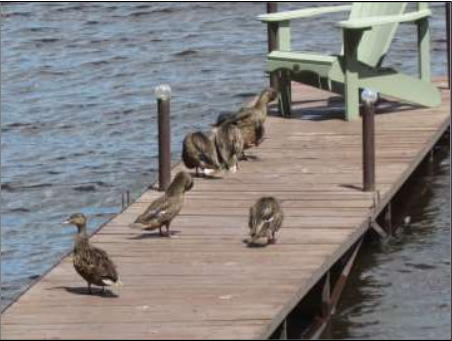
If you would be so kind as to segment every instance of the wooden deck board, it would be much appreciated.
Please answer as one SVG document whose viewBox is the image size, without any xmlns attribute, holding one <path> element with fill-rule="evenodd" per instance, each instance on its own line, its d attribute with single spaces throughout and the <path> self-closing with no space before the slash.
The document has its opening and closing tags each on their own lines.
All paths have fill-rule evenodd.
<svg viewBox="0 0 452 341">
<path fill-rule="evenodd" d="M 337 119 L 319 120 L 285 119 L 271 116 L 266 123 L 267 137 L 261 147 L 249 152 L 258 159 L 241 163 L 239 171 L 220 179 L 196 179 L 194 189 L 187 194 L 185 207 L 172 224 L 173 238 L 158 238 L 153 232 L 141 235 L 127 226 L 161 193 L 148 191 L 122 213 L 113 219 L 92 237 L 92 242 L 106 250 L 116 262 L 124 287 L 116 290 L 117 298 L 86 295 L 85 282 L 74 272 L 70 257 L 64 259 L 5 311 L 1 317 L 1 337 L 7 339 L 37 338 L 108 339 L 223 339 L 268 337 L 296 303 L 321 277 L 326 270 L 366 231 L 368 218 L 392 197 L 450 123 L 449 93 L 443 89 L 443 102 L 439 108 L 423 109 L 401 106 L 402 110 L 376 116 L 377 189 L 381 199 L 379 207 L 372 209 L 375 194 L 361 192 L 361 121 L 347 122 Z M 280 198 L 286 217 L 277 244 L 262 248 L 246 248 L 242 241 L 247 232 L 248 209 L 260 195 L 274 195 Z M 324 107 L 329 93 L 297 84 L 293 89 L 296 114 L 309 107 Z"/>
</svg>

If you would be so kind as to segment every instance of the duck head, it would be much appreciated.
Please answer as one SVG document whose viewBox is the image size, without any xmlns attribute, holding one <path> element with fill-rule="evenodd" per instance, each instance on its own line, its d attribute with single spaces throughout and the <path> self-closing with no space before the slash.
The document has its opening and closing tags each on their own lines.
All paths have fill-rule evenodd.
<svg viewBox="0 0 452 341">
<path fill-rule="evenodd" d="M 277 91 L 274 89 L 270 87 L 263 90 L 260 97 L 266 101 L 268 103 L 276 99 L 277 95 Z"/>
<path fill-rule="evenodd" d="M 177 174 L 170 185 L 166 191 L 166 194 L 169 196 L 185 193 L 187 191 L 191 190 L 194 184 L 193 180 L 190 174 L 184 171 L 181 171 L 177 173 Z"/>
<path fill-rule="evenodd" d="M 67 220 L 62 223 L 66 225 L 67 225 L 71 224 L 77 226 L 79 234 L 86 231 L 86 224 L 87 220 L 86 216 L 81 213 L 74 213 L 76 214 L 72 214 Z"/>
</svg>

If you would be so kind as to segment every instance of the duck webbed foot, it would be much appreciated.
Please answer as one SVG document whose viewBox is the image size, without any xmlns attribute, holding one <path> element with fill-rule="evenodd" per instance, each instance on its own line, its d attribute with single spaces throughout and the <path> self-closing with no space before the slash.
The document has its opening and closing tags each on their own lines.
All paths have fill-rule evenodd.
<svg viewBox="0 0 452 341">
<path fill-rule="evenodd" d="M 241 152 L 243 153 L 239 156 L 239 160 L 248 161 L 248 156 L 244 153 L 246 152 Z"/>
<path fill-rule="evenodd" d="M 239 160 L 249 161 L 252 160 L 256 160 L 260 159 L 255 155 L 252 155 L 246 154 L 243 152 L 241 156 L 240 155 Z"/>
<path fill-rule="evenodd" d="M 167 232 L 163 233 L 160 227 L 160 234 L 162 237 L 166 237 L 170 238 L 171 237 L 170 228 L 170 224 L 166 224 L 165 223 L 166 231 Z"/>
</svg>

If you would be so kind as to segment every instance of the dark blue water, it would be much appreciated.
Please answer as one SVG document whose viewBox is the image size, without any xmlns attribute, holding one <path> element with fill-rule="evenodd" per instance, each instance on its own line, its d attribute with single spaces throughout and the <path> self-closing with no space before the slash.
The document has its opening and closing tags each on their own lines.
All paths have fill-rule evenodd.
<svg viewBox="0 0 452 341">
<path fill-rule="evenodd" d="M 172 146 L 174 161 L 179 157 L 181 140 L 188 131 L 206 127 L 219 113 L 235 110 L 247 99 L 268 84 L 264 71 L 266 47 L 266 27 L 254 18 L 265 11 L 265 3 L 92 3 L 3 3 L 1 7 L 1 240 L 1 304 L 2 308 L 27 286 L 31 279 L 47 270 L 72 245 L 71 232 L 62 228 L 60 222 L 73 212 L 81 211 L 90 216 L 89 226 L 92 230 L 121 209 L 121 193 L 129 189 L 133 200 L 154 180 L 157 160 L 155 101 L 152 88 L 161 83 L 169 83 L 173 89 L 172 112 Z M 347 16 L 340 13 L 293 23 L 293 48 L 330 54 L 340 52 L 341 32 L 332 25 Z M 416 33 L 413 25 L 401 26 L 386 62 L 410 74 L 416 74 Z M 446 67 L 443 3 L 431 4 L 434 14 L 431 22 L 432 34 L 432 69 L 434 75 L 444 75 Z M 322 5 L 306 3 L 284 3 L 279 5 L 281 10 Z M 436 248 L 448 247 L 448 241 L 437 240 Z M 448 211 L 439 200 L 436 205 L 437 212 Z M 441 196 L 443 191 L 439 186 L 433 190 Z"/>
</svg>

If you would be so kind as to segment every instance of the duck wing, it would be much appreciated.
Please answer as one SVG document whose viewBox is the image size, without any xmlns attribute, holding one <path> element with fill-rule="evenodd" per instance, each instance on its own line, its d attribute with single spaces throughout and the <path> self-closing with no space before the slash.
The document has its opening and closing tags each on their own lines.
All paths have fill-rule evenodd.
<svg viewBox="0 0 452 341">
<path fill-rule="evenodd" d="M 188 136 L 184 141 L 184 149 L 186 154 L 196 163 L 196 160 L 198 160 L 203 168 L 209 168 L 218 169 L 219 167 L 214 143 L 207 135 L 202 132 L 195 132 Z"/>
<path fill-rule="evenodd" d="M 210 168 L 217 169 L 219 168 L 218 160 L 217 159 L 215 146 L 213 141 L 207 136 L 203 134 L 198 136 L 198 134 L 193 137 L 193 141 L 197 149 L 198 153 L 198 158 L 205 164 L 206 168 Z"/>
<path fill-rule="evenodd" d="M 144 213 L 139 216 L 135 222 L 145 224 L 157 220 L 160 222 L 164 222 L 172 219 L 178 214 L 181 209 L 183 205 L 183 196 L 175 196 L 169 197 L 165 195 L 161 197 L 156 200 L 148 207 Z"/>
<path fill-rule="evenodd" d="M 146 223 L 148 222 L 152 219 L 159 216 L 161 213 L 161 211 L 165 209 L 165 205 L 167 205 L 167 199 L 165 194 L 152 202 L 145 211 L 140 215 L 139 215 L 135 221 L 135 223 Z"/>
<path fill-rule="evenodd" d="M 90 265 L 97 276 L 100 282 L 101 282 L 105 285 L 110 285 L 118 281 L 118 276 L 115 264 L 113 262 L 109 257 L 107 253 L 102 249 L 91 246 L 89 251 L 90 261 Z"/>
<path fill-rule="evenodd" d="M 224 122 L 232 118 L 233 114 L 234 113 L 222 113 L 218 115 L 216 123 L 211 126 L 217 127 L 221 126 Z"/>
<path fill-rule="evenodd" d="M 284 217 L 282 210 L 279 208 L 277 212 L 275 213 L 273 221 L 271 223 L 270 229 L 274 232 L 278 231 L 281 228 Z"/>
<path fill-rule="evenodd" d="M 239 111 L 235 116 L 234 120 L 239 126 L 246 124 L 252 124 L 255 120 L 255 115 L 254 110 L 250 109 L 251 108 L 246 108 L 246 109 Z"/>
<path fill-rule="evenodd" d="M 231 114 L 227 119 L 226 118 L 222 124 L 229 124 L 231 123 L 236 124 L 240 127 L 246 124 L 250 124 L 252 120 L 253 121 L 255 114 L 254 110 L 251 108 L 243 108 L 238 111 L 238 112 Z"/>
</svg>

